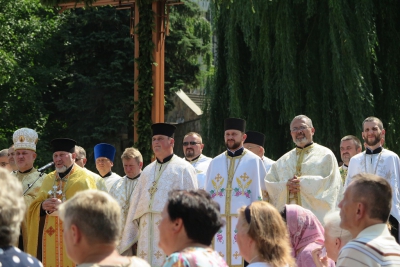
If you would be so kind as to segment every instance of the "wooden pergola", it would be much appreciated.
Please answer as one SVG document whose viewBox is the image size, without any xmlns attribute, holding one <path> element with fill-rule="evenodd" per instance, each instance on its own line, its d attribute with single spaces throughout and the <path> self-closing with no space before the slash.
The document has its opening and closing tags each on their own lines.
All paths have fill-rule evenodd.
<svg viewBox="0 0 400 267">
<path fill-rule="evenodd" d="M 155 25 L 155 29 L 152 33 L 152 40 L 154 44 L 153 59 L 155 63 L 152 68 L 153 74 L 153 87 L 154 89 L 152 101 L 152 123 L 164 122 L 164 68 L 165 40 L 168 30 L 168 17 L 167 6 L 180 4 L 184 4 L 179 0 L 156 0 L 152 2 L 152 9 L 155 15 L 154 21 Z M 139 58 L 139 42 L 138 35 L 134 34 L 134 27 L 139 23 L 140 15 L 138 5 L 135 5 L 135 0 L 121 0 L 117 1 L 111 0 L 99 0 L 90 5 L 93 6 L 103 6 L 110 5 L 115 7 L 118 9 L 131 9 L 131 33 L 134 37 L 134 57 Z M 70 1 L 72 2 L 59 3 L 58 6 L 61 7 L 60 13 L 61 12 L 67 9 L 79 8 L 86 7 L 83 2 Z M 134 115 L 134 142 L 138 142 L 138 138 L 136 126 L 138 121 L 138 115 L 137 111 Z M 134 100 L 138 102 L 138 84 L 134 83 Z M 134 70 L 134 80 L 136 81 L 139 74 L 137 64 L 135 61 Z"/>
</svg>

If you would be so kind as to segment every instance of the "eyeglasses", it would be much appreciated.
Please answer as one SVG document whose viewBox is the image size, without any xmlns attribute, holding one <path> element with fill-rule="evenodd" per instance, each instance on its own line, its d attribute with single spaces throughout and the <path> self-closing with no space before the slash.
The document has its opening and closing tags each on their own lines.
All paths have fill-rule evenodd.
<svg viewBox="0 0 400 267">
<path fill-rule="evenodd" d="M 296 127 L 292 129 L 291 128 L 291 132 L 303 131 L 308 128 L 311 128 L 308 126 L 299 126 L 301 127 Z"/>
<path fill-rule="evenodd" d="M 191 141 L 189 142 L 183 142 L 183 146 L 188 146 L 189 144 L 193 146 L 198 144 L 202 144 L 199 142 Z"/>
<path fill-rule="evenodd" d="M 10 163 L 4 162 L 0 162 L 0 166 L 3 167 L 4 167 Z"/>
</svg>

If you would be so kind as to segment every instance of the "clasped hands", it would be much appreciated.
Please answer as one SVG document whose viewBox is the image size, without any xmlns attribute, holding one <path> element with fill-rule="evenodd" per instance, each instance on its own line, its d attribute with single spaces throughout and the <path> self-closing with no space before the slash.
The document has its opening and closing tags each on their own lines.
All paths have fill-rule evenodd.
<svg viewBox="0 0 400 267">
<path fill-rule="evenodd" d="M 294 176 L 294 177 L 288 180 L 287 185 L 288 189 L 290 193 L 295 193 L 300 192 L 300 181 L 297 176 Z"/>
<path fill-rule="evenodd" d="M 44 210 L 49 214 L 53 212 L 58 210 L 58 206 L 63 202 L 60 199 L 56 198 L 49 198 L 42 202 L 42 206 L 43 210 Z"/>
</svg>

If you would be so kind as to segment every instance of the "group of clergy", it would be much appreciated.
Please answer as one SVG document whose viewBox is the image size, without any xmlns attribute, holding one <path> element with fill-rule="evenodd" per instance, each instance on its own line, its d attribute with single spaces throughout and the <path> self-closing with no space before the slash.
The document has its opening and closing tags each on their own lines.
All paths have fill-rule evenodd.
<svg viewBox="0 0 400 267">
<path fill-rule="evenodd" d="M 161 213 L 168 197 L 168 192 L 173 189 L 194 190 L 204 188 L 219 205 L 226 224 L 215 236 L 212 246 L 225 260 L 228 266 L 243 266 L 236 238 L 237 211 L 240 207 L 248 205 L 257 200 L 268 201 L 281 211 L 287 204 L 298 204 L 310 210 L 321 220 L 330 211 L 335 209 L 342 197 L 343 185 L 347 186 L 355 174 L 365 172 L 380 175 L 389 181 L 394 192 L 390 222 L 394 225 L 392 234 L 398 239 L 397 225 L 400 220 L 398 184 L 399 184 L 400 160 L 396 154 L 382 147 L 385 131 L 379 118 L 369 117 L 364 120 L 362 135 L 366 149 L 363 153 L 349 153 L 347 140 L 356 143 L 353 139 L 343 138 L 341 142 L 341 154 L 346 164 L 339 169 L 337 159 L 330 149 L 313 142 L 314 128 L 311 119 L 304 115 L 297 115 L 290 124 L 290 132 L 296 147 L 285 154 L 275 162 L 264 156 L 264 143 L 265 137 L 262 133 L 251 131 L 246 132 L 246 121 L 238 118 L 227 118 L 224 123 L 224 138 L 226 150 L 213 159 L 202 154 L 204 146 L 200 133 L 191 132 L 185 135 L 183 141 L 184 159 L 177 156 L 173 152 L 175 126 L 164 123 L 152 124 L 152 148 L 156 160 L 143 169 L 143 157 L 136 148 L 126 148 L 121 158 L 126 176 L 121 177 L 111 171 L 116 153 L 115 147 L 109 144 L 102 143 L 93 147 L 98 175 L 84 168 L 87 159 L 85 150 L 72 139 L 58 138 L 51 141 L 55 170 L 46 175 L 45 171 L 51 164 L 37 170 L 33 167 L 38 136 L 34 130 L 26 128 L 18 129 L 13 136 L 13 145 L 10 149 L 18 169 L 12 171 L 23 184 L 25 202 L 29 208 L 21 229 L 20 248 L 41 260 L 45 266 L 75 266 L 67 256 L 63 242 L 62 223 L 58 216 L 57 207 L 80 190 L 99 189 L 110 193 L 120 204 L 122 211 L 121 225 L 124 225 L 118 246 L 119 253 L 126 255 L 136 255 L 148 261 L 152 267 L 162 266 L 166 256 L 158 246 L 161 237 L 158 226 L 161 220 Z M 348 171 L 344 181 L 340 176 Z"/>
</svg>

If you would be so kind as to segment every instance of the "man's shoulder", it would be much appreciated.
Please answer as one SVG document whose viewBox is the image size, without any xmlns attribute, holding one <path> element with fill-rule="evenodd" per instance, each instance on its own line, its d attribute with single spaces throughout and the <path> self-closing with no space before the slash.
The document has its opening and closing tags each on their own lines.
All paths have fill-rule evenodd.
<svg viewBox="0 0 400 267">
<path fill-rule="evenodd" d="M 316 150 L 320 151 L 325 154 L 329 154 L 334 155 L 334 154 L 331 149 L 330 149 L 327 147 L 321 145 L 317 143 L 313 143 L 315 144 L 313 145 L 315 149 L 318 149 Z"/>
<path fill-rule="evenodd" d="M 398 159 L 399 158 L 398 154 L 397 154 L 394 152 L 388 149 L 383 149 L 382 151 L 382 155 L 388 157 L 394 157 Z"/>
<path fill-rule="evenodd" d="M 200 155 L 200 160 L 204 162 L 210 162 L 213 158 L 206 156 L 203 154 Z"/>
</svg>

